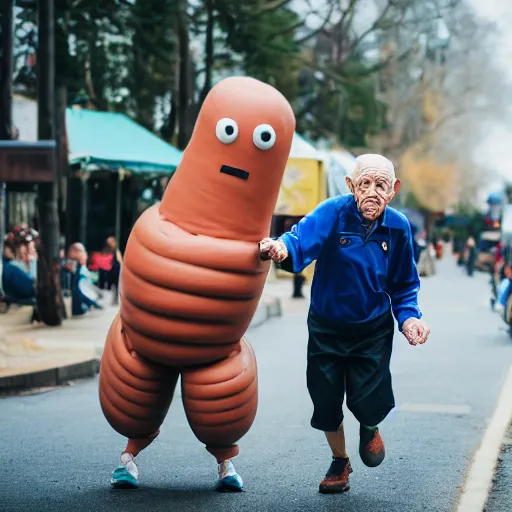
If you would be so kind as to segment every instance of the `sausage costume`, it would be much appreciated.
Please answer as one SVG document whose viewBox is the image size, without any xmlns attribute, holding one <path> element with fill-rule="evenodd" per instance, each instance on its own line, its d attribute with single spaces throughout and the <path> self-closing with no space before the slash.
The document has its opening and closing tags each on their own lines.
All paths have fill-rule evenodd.
<svg viewBox="0 0 512 512">
<path fill-rule="evenodd" d="M 292 108 L 281 94 L 271 86 L 247 77 L 231 77 L 220 82 L 211 91 L 204 102 L 182 161 L 167 188 L 161 203 L 146 210 L 136 223 L 128 239 L 120 281 L 120 310 L 109 331 L 101 363 L 99 393 L 102 410 L 111 427 L 129 439 L 120 464 L 113 472 L 111 482 L 114 487 L 138 487 L 138 470 L 133 458 L 156 438 L 171 403 L 179 375 L 181 379 L 183 403 L 188 421 L 195 435 L 217 459 L 219 474 L 217 491 L 242 490 L 243 484 L 230 459 L 239 453 L 237 442 L 247 433 L 254 420 L 257 408 L 257 370 L 254 352 L 244 336 L 260 300 L 270 263 L 261 260 L 257 243 L 268 234 L 280 186 L 290 151 L 295 125 Z"/>
</svg>

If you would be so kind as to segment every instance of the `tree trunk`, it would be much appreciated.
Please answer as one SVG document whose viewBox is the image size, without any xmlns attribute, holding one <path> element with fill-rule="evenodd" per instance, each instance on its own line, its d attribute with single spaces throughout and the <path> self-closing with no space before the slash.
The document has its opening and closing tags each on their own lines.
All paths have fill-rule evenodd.
<svg viewBox="0 0 512 512">
<path fill-rule="evenodd" d="M 212 74 L 214 62 L 214 24 L 215 20 L 214 15 L 213 0 L 206 0 L 207 20 L 205 50 L 205 80 L 200 99 L 200 104 L 201 106 L 212 87 Z"/>
<path fill-rule="evenodd" d="M 189 104 L 190 98 L 189 94 L 190 86 L 190 79 L 189 68 L 190 70 L 189 36 L 187 14 L 183 7 L 178 14 L 178 28 L 179 50 L 179 72 L 178 123 L 179 129 L 177 145 L 179 149 L 184 149 L 188 143 L 189 137 L 188 122 Z"/>
<path fill-rule="evenodd" d="M 60 235 L 57 200 L 58 192 L 58 181 L 56 176 L 53 182 L 39 185 L 38 202 L 38 211 L 40 235 L 40 241 L 38 258 L 37 303 L 40 318 L 46 325 L 55 326 L 61 325 L 63 303 L 60 285 L 59 236 Z M 38 53 L 37 57 L 38 85 L 38 140 L 55 140 L 55 60 L 54 37 L 55 20 L 53 0 L 38 0 Z"/>
<path fill-rule="evenodd" d="M 12 121 L 12 86 L 13 64 L 13 0 L 3 0 L 1 3 L 0 18 L 0 32 L 1 30 L 0 51 L 1 64 L 0 73 L 0 92 L 1 96 L 0 113 L 0 140 L 10 140 L 13 138 Z"/>
<path fill-rule="evenodd" d="M 68 150 L 66 124 L 67 92 L 66 85 L 57 83 L 56 88 L 56 126 L 55 133 L 57 144 L 57 156 L 56 160 L 57 164 L 56 175 L 58 182 L 58 208 L 60 223 L 63 233 L 66 233 L 66 206 L 67 188 L 68 166 Z"/>
<path fill-rule="evenodd" d="M 1 3 L 0 18 L 0 140 L 9 140 L 13 138 L 14 132 L 12 122 L 12 87 L 13 65 L 13 4 L 12 0 L 5 0 Z M 0 253 L 3 257 L 4 251 L 4 241 L 6 233 L 6 183 L 0 183 Z M 3 259 L 0 259 L 0 290 L 3 290 L 1 279 L 3 271 Z"/>
</svg>

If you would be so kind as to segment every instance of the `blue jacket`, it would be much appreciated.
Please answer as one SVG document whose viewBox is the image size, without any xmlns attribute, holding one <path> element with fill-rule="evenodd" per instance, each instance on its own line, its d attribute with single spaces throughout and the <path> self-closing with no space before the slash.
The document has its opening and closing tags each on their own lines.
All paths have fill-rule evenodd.
<svg viewBox="0 0 512 512">
<path fill-rule="evenodd" d="M 2 284 L 4 292 L 8 299 L 14 302 L 21 301 L 23 302 L 35 300 L 36 294 L 34 283 L 34 278 L 18 264 L 14 261 L 9 261 L 4 266 L 2 274 Z"/>
<path fill-rule="evenodd" d="M 92 285 L 89 271 L 85 266 L 77 265 L 77 269 L 72 281 L 72 315 L 75 316 L 83 315 L 93 307 L 101 309 L 101 307 L 97 302 L 99 297 L 98 294 Z"/>
<path fill-rule="evenodd" d="M 353 324 L 369 322 L 389 310 L 390 306 L 401 330 L 403 322 L 410 317 L 421 318 L 418 302 L 420 282 L 415 262 L 411 226 L 406 217 L 388 206 L 379 220 L 368 234 L 364 226 L 353 195 L 349 194 L 329 199 L 322 203 L 281 238 L 288 249 L 291 261 L 282 268 L 293 265 L 293 272 L 298 273 L 317 259 L 312 286 L 311 307 L 314 313 L 330 321 L 342 324 Z"/>
</svg>

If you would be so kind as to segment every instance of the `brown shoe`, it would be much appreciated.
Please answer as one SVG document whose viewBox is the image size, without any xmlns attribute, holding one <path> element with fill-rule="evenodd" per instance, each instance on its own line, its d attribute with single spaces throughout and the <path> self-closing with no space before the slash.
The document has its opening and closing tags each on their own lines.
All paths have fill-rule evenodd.
<svg viewBox="0 0 512 512">
<path fill-rule="evenodd" d="M 360 445 L 359 450 L 360 456 L 364 464 L 369 467 L 376 467 L 381 464 L 385 457 L 385 448 L 384 443 L 380 434 L 378 428 L 372 429 L 360 425 Z"/>
<path fill-rule="evenodd" d="M 319 486 L 319 492 L 324 494 L 333 493 L 342 493 L 347 491 L 350 489 L 349 480 L 349 476 L 352 471 L 349 458 L 337 458 L 333 457 L 330 467 L 325 477 L 321 482 Z"/>
</svg>

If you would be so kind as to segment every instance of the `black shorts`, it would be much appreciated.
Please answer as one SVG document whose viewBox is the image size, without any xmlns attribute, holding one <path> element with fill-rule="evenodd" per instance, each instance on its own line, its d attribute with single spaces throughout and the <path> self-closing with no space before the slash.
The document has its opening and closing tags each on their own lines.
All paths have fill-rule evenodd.
<svg viewBox="0 0 512 512">
<path fill-rule="evenodd" d="M 394 331 L 394 321 L 391 311 L 366 324 L 345 326 L 336 325 L 318 318 L 311 310 L 308 317 L 309 336 L 307 360 L 307 385 L 314 407 L 311 426 L 325 432 L 335 432 L 343 422 L 343 405 L 345 393 L 347 397 L 347 407 L 361 424 L 368 426 L 378 426 L 395 406 L 390 368 Z"/>
</svg>

